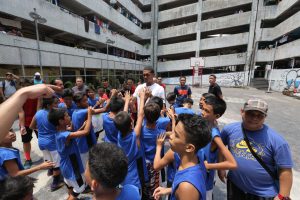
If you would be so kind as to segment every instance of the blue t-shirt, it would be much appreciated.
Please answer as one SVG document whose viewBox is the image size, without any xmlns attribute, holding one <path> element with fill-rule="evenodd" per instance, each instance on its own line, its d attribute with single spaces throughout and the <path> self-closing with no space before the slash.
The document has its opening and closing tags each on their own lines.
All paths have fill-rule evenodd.
<svg viewBox="0 0 300 200">
<path fill-rule="evenodd" d="M 48 120 L 48 115 L 49 111 L 45 109 L 42 109 L 37 112 L 35 116 L 37 125 L 38 133 L 38 144 L 40 149 L 43 150 L 54 151 L 56 150 L 55 133 L 57 132 L 55 126 L 51 124 Z"/>
<path fill-rule="evenodd" d="M 77 109 L 77 107 L 75 103 L 73 101 L 72 104 L 70 108 L 68 108 L 67 107 L 65 103 L 60 103 L 58 104 L 58 108 L 67 108 L 67 110 L 68 114 L 72 119 L 72 115 L 75 109 Z"/>
<path fill-rule="evenodd" d="M 18 166 L 19 170 L 24 170 L 24 168 L 21 161 L 20 156 L 19 150 L 14 148 L 12 148 L 0 147 L 0 180 L 4 180 L 8 175 L 8 171 L 6 170 L 4 166 L 4 162 L 10 160 L 15 160 Z"/>
<path fill-rule="evenodd" d="M 116 199 L 117 200 L 140 200 L 141 198 L 140 193 L 139 195 L 139 190 L 136 186 L 132 185 L 127 184 L 129 185 L 124 185 L 121 189 L 121 193 L 119 195 Z"/>
<path fill-rule="evenodd" d="M 165 130 L 160 129 L 156 128 L 152 129 L 147 128 L 145 124 L 142 128 L 141 141 L 142 144 L 144 148 L 145 158 L 148 161 L 150 161 L 150 163 L 153 163 L 156 151 L 156 144 L 157 136 L 160 134 L 165 132 Z"/>
<path fill-rule="evenodd" d="M 211 143 L 213 142 L 210 142 L 203 148 L 198 151 L 198 157 L 202 157 L 200 158 L 205 161 L 205 160 L 209 163 L 215 163 L 217 162 L 218 154 L 218 149 L 214 150 L 213 152 L 209 149 L 211 149 Z M 206 190 L 212 190 L 214 185 L 215 170 L 210 170 L 206 178 Z M 213 127 L 212 130 L 212 140 L 216 137 L 221 137 L 219 129 L 217 127 Z"/>
<path fill-rule="evenodd" d="M 253 156 L 247 146 L 242 132 L 241 123 L 237 122 L 225 126 L 221 134 L 222 139 L 224 144 L 228 146 L 237 163 L 238 168 L 229 172 L 228 176 L 230 180 L 242 190 L 248 193 L 263 197 L 273 197 L 277 195 L 279 191 L 278 191 L 274 180 Z M 251 145 L 254 150 L 262 159 L 272 172 L 276 172 L 278 168 L 292 168 L 293 164 L 290 149 L 288 144 L 283 137 L 278 134 L 266 125 L 263 125 L 263 128 L 257 131 L 246 131 L 245 133 L 248 137 Z"/>
<path fill-rule="evenodd" d="M 89 106 L 94 107 L 97 102 L 98 100 L 99 102 L 99 98 L 97 97 L 95 97 L 95 99 L 88 98 L 88 102 Z"/>
<path fill-rule="evenodd" d="M 159 117 L 157 121 L 156 122 L 156 126 L 159 130 L 160 129 L 166 130 L 168 125 L 170 122 L 170 118 L 166 117 Z"/>
<path fill-rule="evenodd" d="M 135 186 L 139 188 L 140 189 L 141 188 L 141 184 L 139 178 L 137 166 L 137 161 L 136 161 L 138 156 L 139 150 L 137 144 L 137 142 L 136 133 L 133 131 L 123 138 L 122 137 L 120 131 L 118 134 L 118 146 L 122 148 L 128 159 L 128 172 L 126 177 L 122 184 L 123 185 L 130 184 Z"/>
<path fill-rule="evenodd" d="M 60 169 L 62 174 L 64 178 L 72 180 L 77 180 L 84 171 L 78 147 L 76 141 L 73 139 L 69 140 L 69 143 L 66 143 L 67 139 L 71 132 L 67 131 L 63 132 L 59 132 L 55 134 L 56 138 L 57 150 L 61 158 L 60 161 Z"/>
<path fill-rule="evenodd" d="M 195 114 L 195 113 L 192 109 L 183 107 L 177 107 L 179 108 L 175 108 L 175 112 L 177 115 L 182 114 Z"/>
<path fill-rule="evenodd" d="M 183 100 L 187 98 L 188 96 L 192 94 L 191 90 L 189 86 L 185 85 L 182 87 L 179 85 L 174 88 L 174 93 L 175 93 L 177 97 L 176 98 L 175 105 L 174 107 L 182 106 Z"/>
<path fill-rule="evenodd" d="M 76 138 L 76 141 L 78 145 L 80 153 L 87 153 L 92 146 L 97 143 L 95 134 L 92 126 L 90 132 L 88 135 L 81 137 Z M 86 109 L 77 109 L 75 110 L 74 111 L 72 117 L 73 130 L 76 131 L 81 127 L 86 120 L 88 110 Z"/>
<path fill-rule="evenodd" d="M 103 129 L 105 130 L 105 134 L 104 141 L 107 142 L 113 143 L 117 144 L 118 130 L 115 125 L 113 119 L 109 117 L 109 113 L 105 113 L 101 116 L 103 116 Z"/>
<path fill-rule="evenodd" d="M 203 172 L 202 166 L 199 164 L 176 172 L 172 186 L 171 200 L 176 200 L 176 195 L 175 197 L 176 191 L 177 189 L 182 182 L 187 182 L 191 184 L 198 190 L 200 199 L 204 200 L 206 199 L 206 195 L 205 178 L 203 175 L 202 170 Z"/>
</svg>

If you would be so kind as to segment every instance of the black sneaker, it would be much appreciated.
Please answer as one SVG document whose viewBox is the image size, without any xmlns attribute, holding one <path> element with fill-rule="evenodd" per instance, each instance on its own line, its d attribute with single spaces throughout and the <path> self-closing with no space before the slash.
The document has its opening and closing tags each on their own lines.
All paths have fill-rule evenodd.
<svg viewBox="0 0 300 200">
<path fill-rule="evenodd" d="M 25 160 L 24 165 L 24 169 L 30 169 L 32 165 L 32 160 L 31 159 L 29 160 Z"/>
<path fill-rule="evenodd" d="M 47 175 L 48 176 L 52 176 L 53 174 L 53 169 L 51 167 L 49 170 L 48 168 Z"/>
<path fill-rule="evenodd" d="M 52 192 L 57 190 L 63 186 L 64 186 L 64 182 L 58 181 L 60 182 L 55 183 L 53 182 L 50 187 L 51 191 Z"/>
</svg>

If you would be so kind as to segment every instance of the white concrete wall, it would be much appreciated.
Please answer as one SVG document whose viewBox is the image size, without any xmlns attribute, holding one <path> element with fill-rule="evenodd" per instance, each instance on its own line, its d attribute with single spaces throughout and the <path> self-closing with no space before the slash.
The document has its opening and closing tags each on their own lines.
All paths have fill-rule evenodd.
<svg viewBox="0 0 300 200">
<path fill-rule="evenodd" d="M 247 4 L 252 3 L 252 0 L 221 0 L 223 1 L 217 0 L 205 0 L 207 1 L 203 1 L 203 13 L 214 11 L 220 10 L 224 9 L 238 6 Z"/>
<path fill-rule="evenodd" d="M 262 41 L 270 41 L 280 37 L 293 30 L 300 27 L 300 12 L 298 12 L 281 23 L 275 27 L 273 28 L 265 28 L 261 31 L 263 31 L 262 36 Z"/>
<path fill-rule="evenodd" d="M 196 51 L 196 42 L 194 41 L 190 41 L 186 42 L 183 42 L 171 44 L 158 46 L 158 51 L 157 55 L 165 55 L 181 53 L 186 52 Z"/>
<path fill-rule="evenodd" d="M 91 52 L 84 50 L 51 43 L 44 42 L 40 42 L 41 51 L 42 59 L 42 65 L 47 66 L 59 67 L 60 65 L 59 56 L 61 56 L 61 67 L 75 67 L 84 68 L 82 67 L 91 68 L 107 68 L 107 56 L 106 54 Z M 39 65 L 37 46 L 36 40 L 33 40 L 20 37 L 13 36 L 2 34 L 0 34 L 0 64 L 19 65 L 23 62 L 24 65 Z M 136 66 L 143 65 L 149 66 L 149 63 L 143 63 L 139 61 L 136 61 L 136 65 L 134 60 L 109 55 L 108 59 L 111 60 L 108 66 L 109 68 L 124 69 L 124 67 L 129 70 L 134 70 Z M 116 65 L 114 66 L 112 61 L 116 61 Z M 20 61 L 22 56 L 22 62 Z"/>
<path fill-rule="evenodd" d="M 264 15 L 265 19 L 274 19 L 281 15 L 282 14 L 288 9 L 290 9 L 293 5 L 299 1 L 300 0 L 283 0 L 285 1 L 281 1 L 278 5 L 271 6 L 267 6 L 261 10 L 261 11 L 265 13 Z"/>
<path fill-rule="evenodd" d="M 175 8 L 167 10 L 166 10 L 159 12 L 158 18 L 158 22 L 162 22 L 172 20 L 177 19 L 194 15 L 196 15 L 198 11 L 198 3 L 193 3 L 195 4 L 191 4 Z"/>
<path fill-rule="evenodd" d="M 215 49 L 220 48 L 236 46 L 242 45 L 246 45 L 248 44 L 248 40 L 249 34 L 247 31 L 247 33 L 243 33 L 230 35 L 226 35 L 226 36 L 203 39 L 201 41 L 201 50 Z"/>
<path fill-rule="evenodd" d="M 143 46 L 120 35 L 112 35 L 109 30 L 104 33 L 102 29 L 100 36 L 94 32 L 94 25 L 90 22 L 89 32 L 85 32 L 84 25 L 84 20 L 68 13 L 63 12 L 59 7 L 52 4 L 48 2 L 39 0 L 31 0 L 30 3 L 25 3 L 21 0 L 9 0 L 11 1 L 4 0 L 0 0 L 0 12 L 6 13 L 23 19 L 32 21 L 32 19 L 29 15 L 29 12 L 33 12 L 33 8 L 36 8 L 38 13 L 42 16 L 47 19 L 47 23 L 45 25 L 68 33 L 76 35 L 98 42 L 105 44 L 106 42 L 106 38 L 109 38 L 115 41 L 114 46 L 126 50 L 133 52 L 135 49 L 139 50 L 139 54 L 144 55 L 149 55 L 150 51 L 144 48 Z M 132 25 L 132 27 L 136 26 L 137 25 Z"/>
<path fill-rule="evenodd" d="M 148 22 L 149 24 L 151 21 L 151 17 L 150 19 L 151 12 L 149 12 L 143 13 L 136 4 L 135 4 L 130 0 L 118 0 L 118 2 L 122 5 L 131 13 L 140 20 L 144 23 Z"/>
<path fill-rule="evenodd" d="M 250 10 L 249 12 L 239 13 L 222 17 L 209 19 L 205 20 L 201 22 L 201 31 L 203 32 L 221 29 L 233 27 L 250 24 L 251 14 Z"/>
<path fill-rule="evenodd" d="M 217 56 L 205 57 L 205 67 L 219 67 L 223 66 L 240 65 L 245 65 L 246 53 L 241 53 L 239 54 L 233 54 L 223 55 Z M 182 60 L 177 60 L 173 61 L 159 62 L 158 65 L 158 72 L 173 71 L 177 71 L 182 70 L 191 69 L 190 63 L 190 59 L 186 59 Z"/>
<path fill-rule="evenodd" d="M 275 56 L 275 60 L 280 60 L 289 58 L 300 57 L 300 53 L 299 49 L 300 45 L 300 39 L 299 39 L 292 42 L 284 44 L 285 45 L 278 46 Z M 258 50 L 258 51 L 256 59 L 257 62 L 266 62 L 271 61 L 273 60 L 275 48 L 271 48 L 273 49 L 263 50 Z"/>
<path fill-rule="evenodd" d="M 175 37 L 182 36 L 190 34 L 196 34 L 196 22 L 191 22 L 193 23 L 184 24 L 176 26 L 172 26 L 167 28 L 161 29 L 158 30 L 158 39 L 162 39 Z"/>
</svg>

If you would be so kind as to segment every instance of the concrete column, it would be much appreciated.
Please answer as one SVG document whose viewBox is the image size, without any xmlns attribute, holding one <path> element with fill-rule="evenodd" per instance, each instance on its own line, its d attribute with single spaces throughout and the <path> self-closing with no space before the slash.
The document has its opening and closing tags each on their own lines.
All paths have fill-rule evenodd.
<svg viewBox="0 0 300 200">
<path fill-rule="evenodd" d="M 151 36 L 151 49 L 152 47 L 151 56 L 151 63 L 153 68 L 154 68 L 156 74 L 157 72 L 157 59 L 158 41 L 158 16 L 159 12 L 158 1 L 154 0 L 153 2 L 152 0 L 151 9 L 152 16 L 151 27 L 152 31 Z"/>
<path fill-rule="evenodd" d="M 244 77 L 244 81 L 243 85 L 248 85 L 250 84 L 250 80 L 249 82 L 251 76 L 250 73 L 255 64 L 254 61 L 255 54 L 257 46 L 255 42 L 257 36 L 256 34 L 256 30 L 258 15 L 259 0 L 253 0 L 252 3 L 252 10 L 250 24 L 249 33 L 248 44 L 247 48 L 246 59 L 245 57 L 246 62 L 244 70 L 245 70 Z"/>
<path fill-rule="evenodd" d="M 203 0 L 198 0 L 198 12 L 196 29 L 197 33 L 196 40 L 196 52 L 195 57 L 199 57 L 200 56 L 201 44 L 201 26 L 202 14 L 202 10 Z"/>
</svg>

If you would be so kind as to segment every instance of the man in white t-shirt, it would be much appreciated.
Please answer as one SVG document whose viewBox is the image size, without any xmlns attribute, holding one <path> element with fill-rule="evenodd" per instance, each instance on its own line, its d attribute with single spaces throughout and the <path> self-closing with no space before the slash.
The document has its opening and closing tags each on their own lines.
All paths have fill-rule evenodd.
<svg viewBox="0 0 300 200">
<path fill-rule="evenodd" d="M 144 88 L 148 88 L 151 92 L 152 96 L 157 96 L 162 98 L 165 104 L 165 95 L 164 88 L 158 84 L 156 83 L 154 83 L 153 77 L 155 76 L 153 68 L 149 67 L 145 67 L 143 70 L 144 83 L 137 86 L 133 95 L 135 101 L 136 100 L 137 100 L 138 106 L 139 109 L 139 101 L 140 103 L 139 94 L 140 90 Z"/>
</svg>

